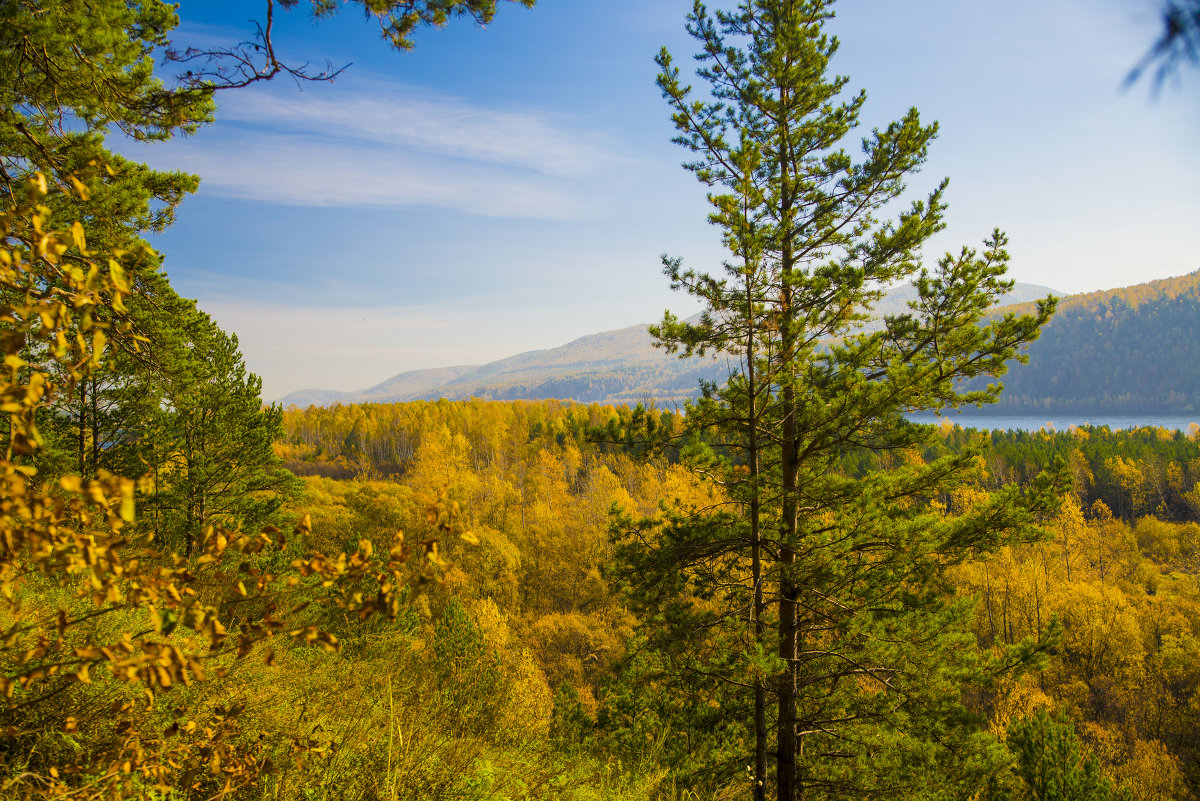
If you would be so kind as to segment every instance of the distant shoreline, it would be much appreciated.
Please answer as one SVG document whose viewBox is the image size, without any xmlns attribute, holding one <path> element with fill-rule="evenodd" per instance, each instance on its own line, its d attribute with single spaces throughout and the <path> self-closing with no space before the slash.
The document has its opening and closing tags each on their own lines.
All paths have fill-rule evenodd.
<svg viewBox="0 0 1200 801">
<path fill-rule="evenodd" d="M 1094 426 L 1115 429 L 1129 429 L 1147 427 L 1154 427 L 1187 432 L 1192 424 L 1200 425 L 1200 414 L 1182 415 L 1167 415 L 1057 414 L 1051 413 L 999 414 L 983 412 L 964 411 L 960 413 L 952 412 L 943 416 L 926 413 L 909 415 L 909 419 L 923 423 L 939 424 L 945 421 L 963 428 L 972 428 L 982 430 L 1012 430 L 1035 431 L 1049 428 L 1058 431 L 1064 431 L 1072 427 Z"/>
</svg>

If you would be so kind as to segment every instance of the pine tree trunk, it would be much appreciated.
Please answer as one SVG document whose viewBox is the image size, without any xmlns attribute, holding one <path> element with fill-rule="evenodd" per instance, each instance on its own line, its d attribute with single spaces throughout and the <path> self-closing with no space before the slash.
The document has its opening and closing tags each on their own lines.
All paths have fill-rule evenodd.
<svg viewBox="0 0 1200 801">
<path fill-rule="evenodd" d="M 796 755 L 796 690 L 795 657 L 797 641 L 796 634 L 794 603 L 795 591 L 788 579 L 781 580 L 780 657 L 787 661 L 787 670 L 781 680 L 778 693 L 779 713 L 778 728 L 778 765 L 777 769 L 778 801 L 795 801 Z M 786 572 L 794 561 L 794 554 L 790 548 L 784 548 L 781 557 L 781 567 Z"/>
<path fill-rule="evenodd" d="M 750 321 L 746 349 L 748 409 L 748 456 L 751 492 L 750 501 L 750 522 L 751 530 L 754 633 L 756 643 L 762 643 L 765 632 L 763 617 L 764 608 L 762 586 L 762 536 L 760 515 L 761 507 L 759 480 L 760 462 L 759 458 L 757 401 L 758 393 L 755 366 L 755 331 L 753 325 L 753 288 L 750 265 L 747 264 L 746 278 L 747 294 L 747 310 L 746 319 Z M 762 677 L 757 677 L 754 684 L 755 772 L 754 801 L 765 801 L 767 772 L 766 690 Z"/>
<path fill-rule="evenodd" d="M 786 671 L 780 682 L 778 694 L 778 765 L 777 769 L 778 801 L 797 801 L 801 796 L 797 792 L 797 675 L 799 644 L 797 609 L 798 589 L 791 574 L 796 555 L 791 543 L 795 533 L 795 502 L 789 493 L 784 504 L 785 519 L 783 535 L 784 541 L 780 548 L 780 579 L 779 656 L 787 663 Z M 790 480 L 795 485 L 795 460 L 786 457 L 786 448 L 783 469 L 785 484 Z M 789 439 L 785 423 L 785 442 Z"/>
<path fill-rule="evenodd" d="M 778 693 L 778 801 L 797 801 L 804 795 L 798 779 L 800 774 L 797 731 L 798 665 L 800 637 L 797 604 L 799 593 L 794 574 L 798 528 L 798 509 L 797 486 L 799 447 L 795 369 L 797 340 L 795 299 L 792 283 L 797 260 L 792 239 L 796 188 L 793 175 L 795 154 L 791 150 L 791 130 L 788 115 L 783 113 L 774 139 L 778 149 L 779 211 L 779 292 L 778 317 L 780 337 L 779 358 L 782 408 L 781 467 L 781 509 L 779 557 L 780 586 L 779 655 L 787 665 Z M 778 109 L 787 111 L 795 102 L 788 87 L 780 85 L 777 94 Z"/>
<path fill-rule="evenodd" d="M 781 468 L 782 519 L 780 523 L 780 574 L 779 655 L 787 666 L 778 691 L 778 801 L 797 801 L 797 684 L 799 645 L 797 610 L 798 591 L 793 573 L 797 532 L 797 461 L 799 452 L 796 414 L 795 357 L 796 339 L 793 290 L 790 284 L 794 266 L 794 255 L 790 240 L 785 234 L 780 253 L 780 350 L 783 410 Z M 789 182 L 785 178 L 781 193 L 781 226 L 785 231 L 790 224 L 792 201 Z M 781 176 L 788 175 L 789 160 L 786 145 L 786 129 L 780 139 Z M 780 108 L 787 107 L 787 91 L 780 88 Z"/>
</svg>

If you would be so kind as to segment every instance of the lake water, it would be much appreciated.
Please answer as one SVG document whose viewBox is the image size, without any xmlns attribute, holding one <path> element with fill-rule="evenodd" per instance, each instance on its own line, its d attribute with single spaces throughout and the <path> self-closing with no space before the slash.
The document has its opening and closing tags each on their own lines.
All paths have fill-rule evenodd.
<svg viewBox="0 0 1200 801">
<path fill-rule="evenodd" d="M 909 418 L 917 422 L 939 424 L 945 420 L 964 428 L 1036 431 L 1047 427 L 1057 431 L 1064 431 L 1073 426 L 1107 426 L 1111 429 L 1126 429 L 1150 426 L 1187 432 L 1193 423 L 1200 424 L 1200 414 L 1188 416 L 1116 415 L 1048 415 L 967 413 L 959 414 L 953 412 L 943 417 L 932 414 L 912 414 Z"/>
</svg>

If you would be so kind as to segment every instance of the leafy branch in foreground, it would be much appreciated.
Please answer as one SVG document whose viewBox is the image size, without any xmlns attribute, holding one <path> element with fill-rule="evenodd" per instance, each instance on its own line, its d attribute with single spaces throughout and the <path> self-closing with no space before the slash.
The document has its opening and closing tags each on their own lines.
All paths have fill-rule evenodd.
<svg viewBox="0 0 1200 801">
<path fill-rule="evenodd" d="M 454 510 L 434 501 L 426 515 L 431 534 L 413 546 L 399 532 L 387 553 L 376 554 L 369 539 L 351 553 L 298 555 L 277 527 L 252 533 L 207 527 L 191 558 L 158 551 L 153 534 L 133 534 L 135 479 L 100 470 L 93 479 L 68 474 L 53 482 L 40 482 L 33 458 L 42 444 L 37 423 L 57 398 L 106 362 L 106 352 L 143 346 L 127 320 L 128 275 L 153 254 L 146 249 L 100 253 L 88 249 L 82 225 L 54 228 L 47 180 L 38 173 L 0 214 L 0 288 L 6 304 L 0 310 L 0 409 L 4 414 L 4 450 L 0 465 L 0 689 L 7 703 L 0 711 L 0 753 L 26 754 L 24 768 L 0 779 L 4 795 L 65 797 L 150 797 L 153 792 L 186 789 L 217 798 L 254 782 L 266 768 L 265 738 L 240 730 L 237 706 L 213 704 L 191 709 L 175 703 L 171 725 L 156 725 L 178 688 L 222 677 L 231 663 L 248 657 L 259 645 L 269 663 L 273 638 L 335 651 L 339 641 L 304 615 L 312 603 L 331 604 L 363 619 L 379 613 L 394 617 L 404 601 L 407 585 L 434 579 L 443 566 L 436 542 L 455 528 Z M 72 736 L 88 728 L 87 744 L 57 755 L 45 746 L 51 732 Z M 296 749 L 321 751 L 320 743 L 295 741 Z M 296 528 L 301 538 L 309 533 L 307 517 Z"/>
</svg>

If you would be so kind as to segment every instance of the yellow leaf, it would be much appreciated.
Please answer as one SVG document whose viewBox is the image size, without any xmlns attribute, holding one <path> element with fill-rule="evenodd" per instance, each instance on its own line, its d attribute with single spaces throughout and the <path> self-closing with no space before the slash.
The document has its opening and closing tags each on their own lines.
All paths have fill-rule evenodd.
<svg viewBox="0 0 1200 801">
<path fill-rule="evenodd" d="M 90 199 L 90 191 L 84 183 L 74 175 L 69 175 L 68 179 L 74 189 L 79 196 L 81 200 L 86 201 Z"/>
<path fill-rule="evenodd" d="M 134 498 L 132 493 L 128 493 L 123 496 L 120 507 L 119 513 L 121 518 L 127 522 L 133 522 L 135 515 L 135 507 Z"/>
<path fill-rule="evenodd" d="M 128 293 L 132 290 L 123 266 L 116 259 L 110 259 L 109 262 L 111 279 L 114 287 L 124 293 Z"/>
<path fill-rule="evenodd" d="M 470 531 L 465 531 L 460 536 L 462 540 L 471 545 L 476 546 L 480 545 L 480 540 L 477 535 Z"/>
<path fill-rule="evenodd" d="M 51 264 L 58 264 L 58 255 L 53 248 L 54 242 L 50 234 L 42 234 L 38 239 L 36 245 L 36 253 L 39 257 L 43 258 Z"/>
</svg>

